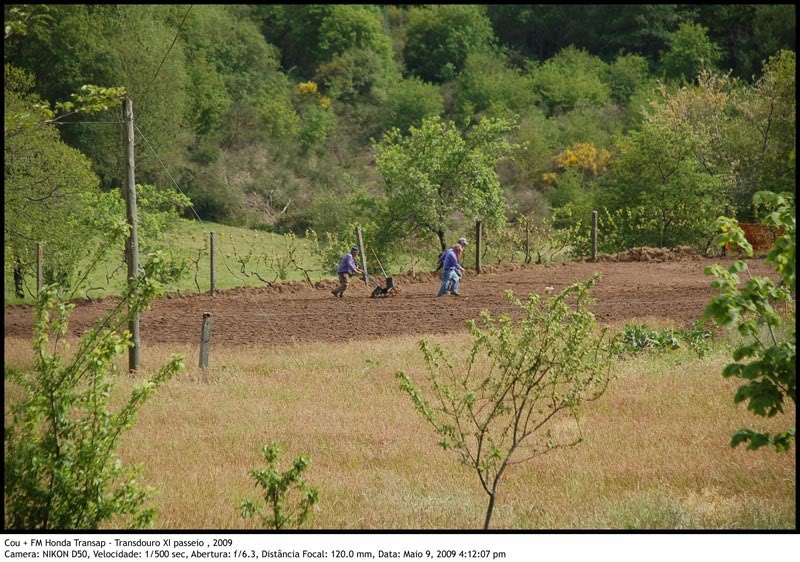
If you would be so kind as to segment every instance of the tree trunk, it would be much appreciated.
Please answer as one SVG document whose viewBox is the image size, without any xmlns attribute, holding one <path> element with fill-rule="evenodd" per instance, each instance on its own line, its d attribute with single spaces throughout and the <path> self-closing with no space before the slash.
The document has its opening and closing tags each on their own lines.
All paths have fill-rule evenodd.
<svg viewBox="0 0 800 562">
<path fill-rule="evenodd" d="M 487 510 L 483 529 L 488 530 L 496 499 L 496 491 L 495 489 L 491 495 L 490 493 L 490 498 Z"/>
<path fill-rule="evenodd" d="M 442 252 L 445 251 L 446 247 L 446 243 L 445 234 L 444 230 L 437 230 L 436 233 L 440 243 L 440 248 Z"/>
<path fill-rule="evenodd" d="M 13 273 L 14 280 L 15 292 L 16 297 L 20 298 L 24 298 L 22 265 L 17 261 L 14 266 Z"/>
</svg>

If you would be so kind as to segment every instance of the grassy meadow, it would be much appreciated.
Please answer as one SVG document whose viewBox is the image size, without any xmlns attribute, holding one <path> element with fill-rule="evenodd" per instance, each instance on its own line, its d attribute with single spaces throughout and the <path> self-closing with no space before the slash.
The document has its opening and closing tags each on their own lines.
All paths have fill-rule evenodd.
<svg viewBox="0 0 800 562">
<path fill-rule="evenodd" d="M 121 398 L 174 352 L 185 354 L 187 367 L 145 405 L 134 428 L 125 435 L 119 451 L 125 463 L 143 463 L 146 482 L 158 489 L 152 501 L 159 511 L 156 528 L 204 529 L 255 528 L 255 521 L 241 519 L 236 506 L 246 497 L 264 503 L 247 472 L 263 465 L 260 446 L 277 440 L 287 447 L 279 465 L 285 470 L 293 458 L 303 453 L 312 459 L 306 481 L 320 489 L 320 505 L 309 527 L 323 529 L 477 529 L 482 526 L 487 500 L 475 473 L 459 464 L 455 455 L 439 448 L 434 430 L 423 421 L 393 376 L 400 368 L 422 383 L 424 366 L 416 336 L 381 341 L 236 348 L 212 347 L 208 373 L 197 370 L 198 350 L 191 346 L 144 345 L 143 371 L 134 376 L 119 374 L 116 391 Z M 511 467 L 502 483 L 491 527 L 515 529 L 783 529 L 796 527 L 796 471 L 794 451 L 781 455 L 765 448 L 756 452 L 729 448 L 730 434 L 742 427 L 778 430 L 794 424 L 795 411 L 767 421 L 753 416 L 732 402 L 737 382 L 723 379 L 719 373 L 729 359 L 730 347 L 721 344 L 703 360 L 686 351 L 640 354 L 614 367 L 615 379 L 604 396 L 584 407 L 584 443 Z M 6 366 L 23 368 L 33 363 L 28 341 L 5 339 Z M 471 339 L 463 334 L 433 338 L 455 353 L 466 353 Z M 16 391 L 6 383 L 6 410 Z M 118 364 L 124 374 L 126 357 L 119 357 Z"/>
</svg>

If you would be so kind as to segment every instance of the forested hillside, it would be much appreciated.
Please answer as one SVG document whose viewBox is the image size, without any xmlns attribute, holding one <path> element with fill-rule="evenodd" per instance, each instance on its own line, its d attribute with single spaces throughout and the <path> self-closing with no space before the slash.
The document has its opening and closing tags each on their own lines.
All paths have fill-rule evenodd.
<svg viewBox="0 0 800 562">
<path fill-rule="evenodd" d="M 359 5 L 6 5 L 5 10 L 5 266 L 30 267 L 33 241 L 48 241 L 51 256 L 66 267 L 111 215 L 124 213 L 118 194 L 123 175 L 119 101 L 112 90 L 81 90 L 83 85 L 124 89 L 133 102 L 137 131 L 136 180 L 144 186 L 143 216 L 153 215 L 152 232 L 158 232 L 158 213 L 182 212 L 185 216 L 303 235 L 308 228 L 346 240 L 360 223 L 388 261 L 408 243 L 438 248 L 477 218 L 497 230 L 524 217 L 581 235 L 593 208 L 601 211 L 607 250 L 638 245 L 708 247 L 713 219 L 722 213 L 753 220 L 752 194 L 759 189 L 794 192 L 795 102 L 795 7 L 791 5 L 437 5 L 433 6 Z M 114 103 L 89 107 L 97 95 L 111 95 Z"/>
</svg>

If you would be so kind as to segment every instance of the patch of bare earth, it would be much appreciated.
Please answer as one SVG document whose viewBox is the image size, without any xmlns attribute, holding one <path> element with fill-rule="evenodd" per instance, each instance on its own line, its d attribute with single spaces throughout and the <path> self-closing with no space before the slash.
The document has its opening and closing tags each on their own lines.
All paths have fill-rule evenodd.
<svg viewBox="0 0 800 562">
<path fill-rule="evenodd" d="M 596 271 L 603 275 L 593 291 L 594 311 L 601 324 L 647 318 L 671 320 L 684 325 L 700 317 L 706 304 L 717 291 L 710 287 L 710 278 L 704 275 L 704 268 L 714 263 L 728 264 L 732 260 L 699 258 L 681 251 L 658 250 L 644 248 L 593 263 L 575 262 L 549 266 L 486 266 L 483 275 L 468 271 L 462 282 L 461 297 L 450 296 L 435 298 L 440 281 L 435 273 L 395 276 L 398 294 L 392 297 L 369 298 L 374 285 L 366 286 L 362 280 L 354 278 L 344 298 L 335 298 L 330 291 L 337 283 L 323 280 L 313 288 L 300 282 L 271 287 L 220 291 L 215 296 L 203 295 L 170 296 L 159 299 L 141 317 L 140 331 L 143 342 L 192 343 L 198 342 L 203 311 L 213 314 L 213 342 L 217 345 L 239 345 L 390 338 L 395 335 L 440 334 L 464 330 L 464 321 L 477 317 L 481 310 L 487 309 L 493 313 L 516 312 L 503 298 L 506 289 L 523 296 L 531 292 L 542 293 L 547 286 L 558 290 L 574 282 L 588 279 Z M 70 320 L 71 335 L 80 335 L 115 304 L 113 299 L 96 302 L 78 302 Z M 29 305 L 5 306 L 4 337 L 27 337 L 32 333 L 33 307 Z M 772 270 L 761 260 L 749 260 L 749 267 L 755 274 L 768 275 Z"/>
</svg>

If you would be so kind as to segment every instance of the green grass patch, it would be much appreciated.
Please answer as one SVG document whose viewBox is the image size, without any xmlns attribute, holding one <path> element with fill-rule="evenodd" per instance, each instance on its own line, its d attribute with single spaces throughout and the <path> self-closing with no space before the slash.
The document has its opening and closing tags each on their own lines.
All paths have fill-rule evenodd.
<svg viewBox="0 0 800 562">
<path fill-rule="evenodd" d="M 217 289 L 266 286 L 267 282 L 300 281 L 308 280 L 302 270 L 306 269 L 312 282 L 332 276 L 322 271 L 322 267 L 312 253 L 305 239 L 208 222 L 179 219 L 156 246 L 164 252 L 186 263 L 186 273 L 177 284 L 167 287 L 167 292 L 204 293 L 210 289 L 210 268 L 209 233 L 215 232 L 215 284 Z M 119 295 L 124 284 L 127 271 L 124 261 L 124 248 L 112 253 L 92 271 L 76 293 L 81 298 L 97 298 Z M 13 277 L 11 271 L 5 271 L 4 304 L 32 303 L 37 281 L 32 275 L 25 278 L 26 296 L 20 299 L 14 295 Z M 79 270 L 84 270 L 90 265 L 88 258 L 77 266 Z"/>
</svg>

